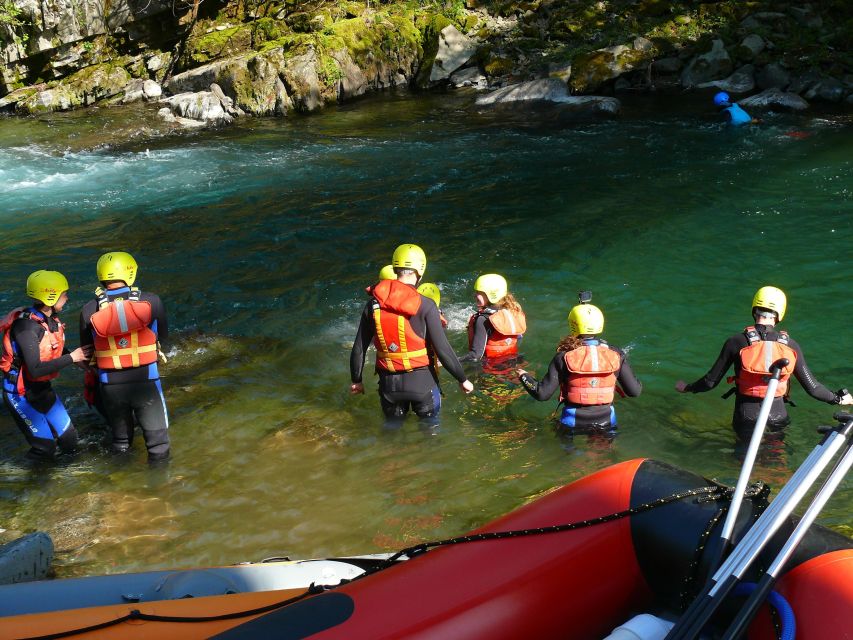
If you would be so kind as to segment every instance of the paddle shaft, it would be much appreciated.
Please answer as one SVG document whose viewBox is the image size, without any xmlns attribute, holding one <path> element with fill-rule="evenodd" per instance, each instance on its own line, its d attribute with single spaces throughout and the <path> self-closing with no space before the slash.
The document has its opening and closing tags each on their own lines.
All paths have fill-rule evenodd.
<svg viewBox="0 0 853 640">
<path fill-rule="evenodd" d="M 710 620 L 724 599 L 738 583 L 769 540 L 787 519 L 816 480 L 847 440 L 853 427 L 853 420 L 840 431 L 834 430 L 817 446 L 800 467 L 714 575 L 702 593 L 688 608 L 664 640 L 692 640 L 698 637 L 701 631 Z"/>
<path fill-rule="evenodd" d="M 733 495 L 732 500 L 720 537 L 720 543 L 714 557 L 709 564 L 709 572 L 713 573 L 719 566 L 731 543 L 732 535 L 752 471 L 778 385 L 779 385 L 782 369 L 789 364 L 789 359 L 782 358 L 776 361 L 769 367 L 770 379 L 750 441 Z"/>
<path fill-rule="evenodd" d="M 722 640 L 736 640 L 743 635 L 760 607 L 770 593 L 781 572 L 815 520 L 817 516 L 843 480 L 853 465 L 853 449 L 848 441 L 848 448 L 824 483 L 795 529 L 758 584 L 756 589 L 751 595 L 723 636 Z"/>
</svg>

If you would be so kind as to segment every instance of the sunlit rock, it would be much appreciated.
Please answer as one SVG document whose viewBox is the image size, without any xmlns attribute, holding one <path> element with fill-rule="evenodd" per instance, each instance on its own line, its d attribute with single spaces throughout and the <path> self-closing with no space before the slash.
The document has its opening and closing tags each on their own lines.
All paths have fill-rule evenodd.
<svg viewBox="0 0 853 640">
<path fill-rule="evenodd" d="M 476 44 L 469 38 L 458 31 L 454 25 L 448 25 L 441 30 L 439 36 L 438 51 L 432 66 L 429 78 L 430 83 L 435 83 L 448 79 L 452 73 L 466 64 L 476 51 Z"/>
<path fill-rule="evenodd" d="M 516 103 L 525 103 L 534 101 L 556 103 L 579 108 L 586 111 L 615 114 L 620 110 L 621 104 L 617 98 L 598 96 L 575 96 L 569 95 L 566 85 L 559 80 L 548 78 L 508 86 L 479 97 L 476 101 L 476 105 L 504 105 Z"/>
<path fill-rule="evenodd" d="M 716 88 L 720 90 L 735 93 L 746 93 L 751 91 L 755 88 L 754 71 L 753 65 L 745 65 L 725 79 L 708 82 L 697 85 L 697 88 Z"/>
<path fill-rule="evenodd" d="M 789 92 L 784 92 L 778 89 L 769 89 L 762 92 L 739 101 L 739 104 L 744 107 L 765 108 L 782 108 L 797 111 L 809 108 L 809 103 L 797 94 Z"/>
</svg>

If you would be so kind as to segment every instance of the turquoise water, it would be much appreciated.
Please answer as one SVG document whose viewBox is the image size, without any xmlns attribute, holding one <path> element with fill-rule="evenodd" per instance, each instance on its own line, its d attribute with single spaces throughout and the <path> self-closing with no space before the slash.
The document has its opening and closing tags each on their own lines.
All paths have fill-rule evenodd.
<svg viewBox="0 0 853 640">
<path fill-rule="evenodd" d="M 751 296 L 761 284 L 779 285 L 790 295 L 785 327 L 802 345 L 815 376 L 832 389 L 852 384 L 848 253 L 853 243 L 853 126 L 844 114 L 770 115 L 760 128 L 724 131 L 702 101 L 665 105 L 638 99 L 616 120 L 573 119 L 557 111 L 478 112 L 467 95 L 417 97 L 401 94 L 374 98 L 304 118 L 252 121 L 227 130 L 90 147 L 107 132 L 150 122 L 150 113 L 110 110 L 32 120 L 0 119 L 0 177 L 4 190 L 0 307 L 20 305 L 24 278 L 35 268 L 60 269 L 73 283 L 66 318 L 75 346 L 77 313 L 95 285 L 94 263 L 104 250 L 129 250 L 140 263 L 139 285 L 159 293 L 168 307 L 173 334 L 164 379 L 170 411 L 174 459 L 167 469 L 148 469 L 140 436 L 126 465 L 107 456 L 107 428 L 83 404 L 79 372 L 65 371 L 57 384 L 84 439 L 84 451 L 44 470 L 26 465 L 23 439 L 7 414 L 0 415 L 0 526 L 6 536 L 38 529 L 51 532 L 57 543 L 59 576 L 167 567 L 223 564 L 274 556 L 308 557 L 392 550 L 420 540 L 455 536 L 560 485 L 617 461 L 648 455 L 733 484 L 739 469 L 723 391 L 687 397 L 673 392 L 676 379 L 695 380 L 709 368 L 726 337 L 748 325 Z M 349 397 L 348 356 L 367 287 L 401 241 L 419 243 L 429 255 L 426 279 L 440 284 L 451 343 L 462 353 L 474 279 L 480 272 L 502 272 L 527 312 L 529 330 L 522 347 L 528 370 L 543 375 L 579 290 L 590 289 L 607 318 L 606 337 L 626 349 L 645 387 L 642 397 L 618 402 L 621 433 L 612 444 L 580 436 L 569 442 L 551 429 L 556 399 L 538 404 L 511 383 L 470 371 L 478 391 L 466 398 L 448 381 L 439 432 L 425 431 L 411 418 L 400 431 L 384 432 L 368 364 L 367 396 Z M 783 446 L 764 452 L 756 475 L 777 489 L 818 441 L 814 426 L 831 422 L 834 407 L 813 401 L 795 383 L 793 419 Z M 853 488 L 842 486 L 820 521 L 850 533 Z"/>
</svg>

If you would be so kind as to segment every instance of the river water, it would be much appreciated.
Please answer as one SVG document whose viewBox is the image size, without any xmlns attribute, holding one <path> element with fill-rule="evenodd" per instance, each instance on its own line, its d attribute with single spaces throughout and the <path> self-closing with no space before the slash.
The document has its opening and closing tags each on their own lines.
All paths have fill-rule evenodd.
<svg viewBox="0 0 853 640">
<path fill-rule="evenodd" d="M 695 380 L 709 368 L 726 337 L 749 324 L 751 296 L 762 284 L 777 284 L 790 296 L 784 326 L 800 342 L 816 377 L 832 389 L 853 384 L 849 333 L 853 190 L 853 126 L 844 114 L 772 115 L 751 130 L 725 130 L 702 99 L 671 104 L 636 98 L 617 120 L 580 119 L 552 110 L 518 113 L 477 111 L 469 95 L 421 96 L 389 94 L 304 117 L 247 121 L 234 128 L 89 148 L 94 140 L 150 122 L 151 111 L 105 110 L 25 120 L 0 119 L 0 182 L 3 186 L 1 307 L 22 305 L 25 276 L 37 268 L 60 269 L 72 284 L 65 316 L 75 347 L 77 314 L 95 286 L 95 262 L 102 251 L 127 249 L 140 262 L 138 285 L 161 294 L 171 317 L 170 363 L 162 368 L 170 413 L 173 459 L 166 469 L 148 469 L 140 434 L 129 461 L 110 458 L 106 426 L 83 403 L 79 371 L 64 371 L 56 383 L 83 437 L 83 451 L 43 469 L 26 463 L 24 441 L 8 414 L 0 414 L 0 526 L 8 537 L 40 528 L 55 536 L 58 576 L 233 563 L 272 556 L 311 557 L 388 551 L 419 541 L 462 534 L 556 487 L 615 462 L 648 455 L 733 484 L 739 469 L 730 423 L 731 405 L 716 392 L 686 397 L 672 390 L 676 379 Z M 399 431 L 384 430 L 368 364 L 366 396 L 349 397 L 348 356 L 367 287 L 400 242 L 419 243 L 429 256 L 426 280 L 440 284 L 451 342 L 461 354 L 467 345 L 463 327 L 472 308 L 472 284 L 479 272 L 502 272 L 527 312 L 529 329 L 522 348 L 529 370 L 543 375 L 579 290 L 590 289 L 607 318 L 605 337 L 626 349 L 645 387 L 641 398 L 618 401 L 620 432 L 614 442 L 556 435 L 551 416 L 557 401 L 536 403 L 511 382 L 470 370 L 478 391 L 468 398 L 446 379 L 440 429 L 427 431 L 411 417 Z M 832 422 L 833 407 L 813 401 L 794 383 L 793 421 L 783 445 L 765 448 L 756 475 L 777 489 L 818 441 L 814 426 Z M 821 522 L 846 533 L 853 531 L 853 488 L 848 482 L 821 515 Z"/>
</svg>

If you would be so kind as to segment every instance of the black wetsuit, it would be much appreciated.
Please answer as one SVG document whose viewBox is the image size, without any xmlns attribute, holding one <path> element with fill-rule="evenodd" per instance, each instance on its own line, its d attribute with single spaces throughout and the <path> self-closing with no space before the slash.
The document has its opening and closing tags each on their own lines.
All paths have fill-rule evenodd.
<svg viewBox="0 0 853 640">
<path fill-rule="evenodd" d="M 472 344 L 469 351 L 460 357 L 460 361 L 466 362 L 469 361 L 480 361 L 484 356 L 488 338 L 494 330 L 489 320 L 489 314 L 480 312 L 475 315 L 473 330 Z"/>
<path fill-rule="evenodd" d="M 565 402 L 561 422 L 566 426 L 593 429 L 610 429 L 616 427 L 615 414 L 612 404 L 596 405 L 581 405 Z M 570 374 L 565 361 L 565 352 L 560 351 L 554 356 L 544 377 L 538 383 L 533 376 L 525 373 L 520 376 L 520 381 L 530 395 L 540 401 L 549 400 L 568 378 Z M 638 380 L 626 358 L 626 354 L 621 350 L 609 344 L 606 346 L 620 356 L 620 365 L 617 375 L 617 382 L 627 397 L 638 397 L 642 390 L 642 383 Z"/>
<path fill-rule="evenodd" d="M 426 418 L 435 416 L 440 408 L 440 396 L 437 381 L 437 373 L 431 365 L 408 372 L 390 372 L 378 367 L 380 401 L 384 414 L 391 419 L 405 416 L 410 404 L 413 412 L 420 417 Z M 441 323 L 440 314 L 433 300 L 421 295 L 421 303 L 416 314 L 408 319 L 413 331 L 426 341 L 427 349 L 436 356 L 448 373 L 461 383 L 467 379 L 463 368 L 448 341 Z M 361 383 L 367 348 L 373 343 L 376 332 L 371 299 L 364 307 L 350 357 L 351 379 L 353 383 Z"/>
<path fill-rule="evenodd" d="M 39 345 L 46 331 L 39 323 L 27 318 L 17 318 L 10 327 L 10 339 L 16 348 L 19 362 L 26 370 L 28 375 L 24 377 L 24 396 L 17 395 L 17 375 L 5 374 L 4 379 L 4 403 L 31 447 L 30 456 L 37 458 L 50 458 L 55 453 L 57 445 L 64 451 L 72 451 L 76 448 L 78 435 L 62 403 L 52 387 L 51 381 L 40 381 L 29 379 L 43 377 L 57 372 L 74 363 L 66 347 L 60 357 L 46 361 L 41 360 Z M 59 318 L 55 315 L 43 317 L 52 332 L 59 331 Z"/>
<path fill-rule="evenodd" d="M 739 376 L 741 369 L 740 351 L 749 345 L 749 340 L 743 331 L 730 337 L 724 344 L 716 361 L 705 376 L 685 386 L 685 391 L 695 393 L 706 392 L 716 387 L 730 368 L 734 366 L 735 377 Z M 796 353 L 797 359 L 793 374 L 808 394 L 818 400 L 835 405 L 839 399 L 837 395 L 818 382 L 808 367 L 800 347 L 795 340 L 788 338 L 788 346 Z M 732 424 L 739 437 L 748 439 L 756 423 L 763 398 L 746 396 L 736 393 L 736 397 Z M 773 400 L 767 422 L 768 431 L 780 430 L 789 424 L 790 420 L 782 396 Z M 755 328 L 763 340 L 775 340 L 779 334 L 771 325 L 754 324 Z"/>
<path fill-rule="evenodd" d="M 112 430 L 112 447 L 115 452 L 126 452 L 132 444 L 135 420 L 142 429 L 150 462 L 168 458 L 170 449 L 168 414 L 156 361 L 150 365 L 113 370 L 98 370 L 99 387 L 98 391 L 100 406 Z M 168 325 L 165 307 L 157 295 L 142 290 L 138 300 L 151 304 L 152 320 L 151 326 L 161 343 L 168 337 Z M 95 298 L 84 305 L 80 318 L 80 335 L 81 345 L 94 344 L 91 316 L 98 311 L 98 302 Z M 127 298 L 127 288 L 107 290 L 109 298 L 120 296 Z"/>
</svg>

